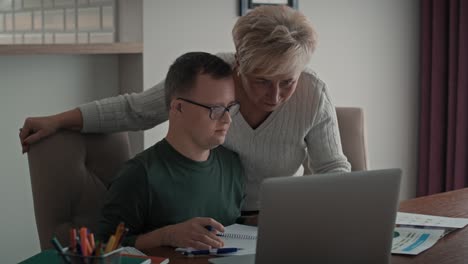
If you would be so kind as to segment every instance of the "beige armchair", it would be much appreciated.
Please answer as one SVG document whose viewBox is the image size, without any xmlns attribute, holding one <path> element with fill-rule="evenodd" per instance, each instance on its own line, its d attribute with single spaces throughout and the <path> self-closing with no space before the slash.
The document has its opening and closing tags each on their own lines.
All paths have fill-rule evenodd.
<svg viewBox="0 0 468 264">
<path fill-rule="evenodd" d="M 357 171 L 366 170 L 368 169 L 367 150 L 367 146 L 365 132 L 364 114 L 363 109 L 352 107 L 337 107 L 336 111 L 342 146 L 343 152 L 347 158 L 351 165 L 351 171 Z M 309 167 L 309 163 L 307 158 L 303 161 L 304 175 L 309 175 L 314 173 L 312 169 Z"/>
<path fill-rule="evenodd" d="M 68 231 L 70 227 L 88 226 L 92 230 L 96 230 L 97 220 L 106 188 L 122 164 L 130 158 L 129 143 L 127 133 L 109 134 L 81 134 L 77 132 L 62 131 L 31 147 L 28 156 L 36 222 L 41 246 L 42 249 L 51 248 L 50 240 L 54 235 L 65 244 L 68 238 Z M 337 108 L 338 119 L 344 152 L 355 170 L 363 170 L 367 168 L 363 115 L 362 110 L 357 108 Z"/>
<path fill-rule="evenodd" d="M 364 118 L 364 112 L 362 108 L 346 107 L 337 107 L 336 110 L 337 116 L 343 151 L 351 165 L 353 171 L 368 170 L 368 165 L 366 133 Z"/>
<path fill-rule="evenodd" d="M 41 249 L 52 248 L 50 241 L 53 236 L 57 236 L 60 241 L 65 244 L 68 239 L 68 232 L 71 227 L 87 226 L 95 231 L 97 224 L 97 220 L 107 186 L 122 164 L 130 158 L 128 133 L 106 134 L 81 134 L 77 132 L 62 131 L 38 143 L 31 146 L 28 157 L 35 214 Z"/>
</svg>

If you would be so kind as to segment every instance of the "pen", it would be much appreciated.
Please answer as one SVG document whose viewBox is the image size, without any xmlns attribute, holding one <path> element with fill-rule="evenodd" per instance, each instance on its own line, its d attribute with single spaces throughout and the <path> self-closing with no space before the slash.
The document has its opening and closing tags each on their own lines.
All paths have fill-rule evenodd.
<svg viewBox="0 0 468 264">
<path fill-rule="evenodd" d="M 113 246 L 115 242 L 115 235 L 111 235 L 111 236 L 108 241 L 106 245 L 104 253 L 108 253 L 112 251 Z"/>
<path fill-rule="evenodd" d="M 211 232 L 215 231 L 217 236 L 223 236 L 221 235 L 225 233 L 218 233 L 218 231 L 216 231 L 214 227 L 210 225 L 206 225 L 205 228 L 206 229 L 210 232 Z"/>
<path fill-rule="evenodd" d="M 68 256 L 67 257 L 64 253 L 65 250 L 64 249 L 56 237 L 53 237 L 51 241 L 51 242 L 56 250 L 57 250 L 62 257 L 64 259 L 65 263 L 71 263 L 71 262 Z"/>
<path fill-rule="evenodd" d="M 217 248 L 219 249 L 201 250 L 195 250 L 183 252 L 184 255 L 192 256 L 195 255 L 201 255 L 220 254 L 225 254 L 237 252 L 237 251 L 241 249 L 238 248 Z"/>
<path fill-rule="evenodd" d="M 115 235 L 115 241 L 113 246 L 111 250 L 111 251 L 115 250 L 118 246 L 118 244 L 120 241 L 120 239 L 125 229 L 125 226 L 123 222 L 120 222 L 117 227 L 116 230 Z"/>
<path fill-rule="evenodd" d="M 91 256 L 94 250 L 92 246 L 91 241 L 89 239 L 89 234 L 88 237 L 85 238 L 87 247 L 87 252 L 88 256 Z"/>
<path fill-rule="evenodd" d="M 101 256 L 102 246 L 101 242 L 99 240 L 96 244 L 95 254 L 93 255 L 97 256 Z"/>
<path fill-rule="evenodd" d="M 123 240 L 127 234 L 128 234 L 129 230 L 128 228 L 125 228 L 121 236 L 120 235 L 120 239 L 121 240 L 117 241 L 117 245 L 115 249 L 119 248 L 121 245 L 123 241 Z"/>
<path fill-rule="evenodd" d="M 78 255 L 82 255 L 81 244 L 79 237 L 77 235 L 76 240 L 76 252 L 74 252 Z"/>
<path fill-rule="evenodd" d="M 76 239 L 77 233 L 75 228 L 71 228 L 70 231 L 70 247 L 71 251 L 76 252 Z"/>
<path fill-rule="evenodd" d="M 83 227 L 81 227 L 80 230 L 80 243 L 82 255 L 86 257 L 86 256 L 90 256 L 88 255 L 92 253 L 88 251 L 88 249 L 87 228 Z"/>
<path fill-rule="evenodd" d="M 92 250 L 91 251 L 92 253 L 95 249 L 95 242 L 94 235 L 93 233 L 89 233 L 88 236 L 88 241 Z"/>
</svg>

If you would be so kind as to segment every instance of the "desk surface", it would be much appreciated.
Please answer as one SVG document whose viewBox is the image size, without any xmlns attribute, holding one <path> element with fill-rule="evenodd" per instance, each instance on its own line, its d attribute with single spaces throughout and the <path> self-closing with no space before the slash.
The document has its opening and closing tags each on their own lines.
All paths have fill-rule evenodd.
<svg viewBox="0 0 468 264">
<path fill-rule="evenodd" d="M 468 228 L 452 232 L 440 240 L 430 249 L 416 256 L 408 256 L 392 255 L 392 264 L 425 264 L 429 263 L 448 264 L 460 264 L 465 263 L 468 259 Z M 468 188 L 465 189 L 417 198 L 401 202 L 399 211 L 404 212 L 427 214 L 454 217 L 461 217 L 468 218 Z M 208 263 L 208 257 L 186 258 L 178 253 L 174 252 L 173 248 L 165 247 L 160 247 L 146 251 L 150 255 L 169 257 L 171 264 L 204 264 Z"/>
<path fill-rule="evenodd" d="M 409 263 L 414 264 L 432 263 L 447 264 L 458 264 L 467 263 L 468 257 L 468 227 L 453 232 L 441 239 L 432 247 L 426 251 L 414 257 L 406 256 L 392 256 L 392 264 L 405 264 Z M 404 212 L 427 214 L 454 217 L 459 217 L 468 218 L 468 188 L 424 197 L 417 198 L 401 202 L 399 211 Z"/>
</svg>

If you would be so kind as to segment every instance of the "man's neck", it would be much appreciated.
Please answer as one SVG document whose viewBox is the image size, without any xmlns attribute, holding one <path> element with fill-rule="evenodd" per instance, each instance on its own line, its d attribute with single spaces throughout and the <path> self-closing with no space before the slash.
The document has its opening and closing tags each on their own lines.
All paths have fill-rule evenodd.
<svg viewBox="0 0 468 264">
<path fill-rule="evenodd" d="M 165 138 L 172 147 L 178 152 L 182 155 L 192 160 L 200 162 L 207 160 L 210 154 L 210 150 L 201 148 L 196 144 L 192 141 L 175 133 L 171 133 L 170 128 L 169 131 Z"/>
</svg>

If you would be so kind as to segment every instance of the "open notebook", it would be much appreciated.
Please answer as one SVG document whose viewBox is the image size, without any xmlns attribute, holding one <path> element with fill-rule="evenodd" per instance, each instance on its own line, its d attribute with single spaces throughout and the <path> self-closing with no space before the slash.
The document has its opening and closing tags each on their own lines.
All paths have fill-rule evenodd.
<svg viewBox="0 0 468 264">
<path fill-rule="evenodd" d="M 237 255 L 254 254 L 256 250 L 257 234 L 257 227 L 237 224 L 236 224 L 225 227 L 225 231 L 222 235 L 224 242 L 224 247 L 228 248 L 232 247 L 239 248 L 242 250 L 229 254 L 231 255 Z"/>
<path fill-rule="evenodd" d="M 225 232 L 218 235 L 223 238 L 224 244 L 224 248 L 239 248 L 238 252 L 230 253 L 228 255 L 239 255 L 254 254 L 256 250 L 257 234 L 257 227 L 237 224 L 234 224 L 229 226 L 225 227 Z M 190 251 L 195 249 L 189 248 L 177 248 L 176 251 Z"/>
</svg>

